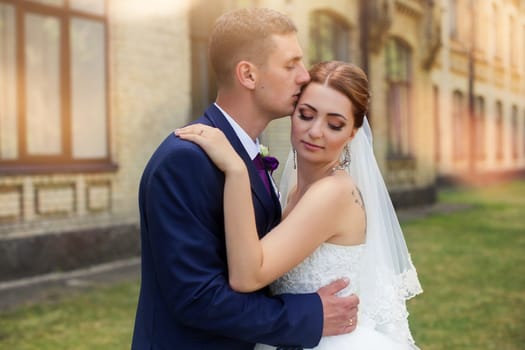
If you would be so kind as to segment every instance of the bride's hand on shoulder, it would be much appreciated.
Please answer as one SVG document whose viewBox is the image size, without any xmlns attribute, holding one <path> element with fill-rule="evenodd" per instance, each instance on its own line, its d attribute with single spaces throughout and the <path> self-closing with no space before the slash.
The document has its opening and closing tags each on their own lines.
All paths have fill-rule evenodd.
<svg viewBox="0 0 525 350">
<path fill-rule="evenodd" d="M 201 124 L 193 124 L 175 130 L 174 134 L 180 138 L 186 140 L 193 142 L 200 146 L 208 155 L 218 168 L 227 173 L 242 171 L 246 169 L 244 162 L 233 148 L 229 141 L 220 129 Z"/>
</svg>

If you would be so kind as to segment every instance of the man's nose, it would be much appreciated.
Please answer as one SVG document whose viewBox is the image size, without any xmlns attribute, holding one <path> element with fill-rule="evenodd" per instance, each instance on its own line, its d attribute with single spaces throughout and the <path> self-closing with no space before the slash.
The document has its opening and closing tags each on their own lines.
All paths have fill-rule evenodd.
<svg viewBox="0 0 525 350">
<path fill-rule="evenodd" d="M 299 75 L 298 73 L 297 82 L 300 86 L 301 85 L 307 84 L 310 80 L 310 76 L 303 62 L 301 60 L 300 66 Z"/>
</svg>

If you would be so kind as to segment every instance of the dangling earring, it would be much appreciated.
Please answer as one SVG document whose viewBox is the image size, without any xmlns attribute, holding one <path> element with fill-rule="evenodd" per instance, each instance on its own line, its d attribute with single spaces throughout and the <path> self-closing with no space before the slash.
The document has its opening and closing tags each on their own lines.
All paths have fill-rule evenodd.
<svg viewBox="0 0 525 350">
<path fill-rule="evenodd" d="M 351 161 L 350 145 L 347 143 L 344 148 L 340 159 L 339 164 L 332 169 L 333 171 L 340 170 L 346 170 L 346 168 L 350 165 Z"/>
<path fill-rule="evenodd" d="M 292 150 L 293 154 L 293 168 L 294 170 L 297 169 L 296 151 L 295 149 Z"/>
<path fill-rule="evenodd" d="M 344 151 L 344 161 L 343 159 L 344 165 L 345 167 L 349 166 L 351 162 L 351 152 L 350 145 L 348 142 L 345 146 Z"/>
</svg>

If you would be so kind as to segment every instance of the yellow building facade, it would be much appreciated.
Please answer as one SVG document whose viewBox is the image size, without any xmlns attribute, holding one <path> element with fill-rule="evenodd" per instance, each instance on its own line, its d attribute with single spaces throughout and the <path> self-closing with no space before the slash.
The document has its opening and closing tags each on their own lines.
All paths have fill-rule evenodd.
<svg viewBox="0 0 525 350">
<path fill-rule="evenodd" d="M 474 182 L 489 181 L 495 178 L 524 176 L 525 172 L 525 1 L 487 0 L 475 1 L 465 0 L 443 1 L 442 34 L 443 47 L 438 57 L 438 61 L 432 73 L 435 105 L 434 113 L 435 143 L 435 160 L 440 178 L 445 180 Z"/>
<path fill-rule="evenodd" d="M 449 102 L 456 90 L 466 95 L 465 75 L 457 65 L 464 60 L 448 42 L 448 3 L 422 0 L 177 0 L 130 1 L 126 0 L 69 1 L 59 0 L 0 0 L 0 281 L 136 256 L 140 249 L 138 227 L 138 185 L 143 168 L 156 147 L 172 130 L 198 117 L 215 96 L 214 80 L 207 61 L 207 39 L 214 21 L 223 11 L 246 6 L 270 7 L 289 15 L 297 25 L 307 65 L 326 59 L 352 61 L 368 71 L 372 95 L 369 116 L 373 130 L 376 155 L 395 203 L 400 206 L 434 202 L 438 176 L 459 172 L 464 164 L 451 161 L 453 135 L 449 131 L 452 111 Z M 502 164 L 511 169 L 525 168 L 525 123 L 523 50 L 519 55 L 513 59 L 516 67 L 507 69 L 507 61 L 486 63 L 486 70 L 476 69 L 476 76 L 485 74 L 485 80 L 476 84 L 476 95 L 485 96 L 488 123 L 489 106 L 500 100 L 505 116 L 518 107 L 518 161 L 514 163 L 513 143 L 505 138 Z M 289 118 L 273 122 L 262 136 L 262 142 L 270 146 L 270 151 L 284 161 L 289 153 Z M 523 2 L 505 1 L 501 13 L 511 14 L 516 27 L 524 26 Z M 491 154 L 495 138 L 486 126 L 487 157 L 482 163 L 483 169 L 500 169 L 495 157 Z M 504 117 L 504 135 L 513 135 L 513 117 Z M 490 79 L 495 74 L 505 77 L 496 84 Z M 487 10 L 499 2 L 487 0 Z M 524 42 L 522 31 L 517 42 Z"/>
</svg>

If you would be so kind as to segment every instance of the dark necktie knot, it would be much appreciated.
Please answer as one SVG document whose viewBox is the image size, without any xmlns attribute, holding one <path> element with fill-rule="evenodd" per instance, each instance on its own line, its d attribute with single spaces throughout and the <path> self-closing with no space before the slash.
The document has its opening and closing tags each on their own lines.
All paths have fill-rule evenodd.
<svg viewBox="0 0 525 350">
<path fill-rule="evenodd" d="M 253 159 L 253 162 L 257 170 L 266 170 L 264 162 L 260 153 Z"/>
</svg>

